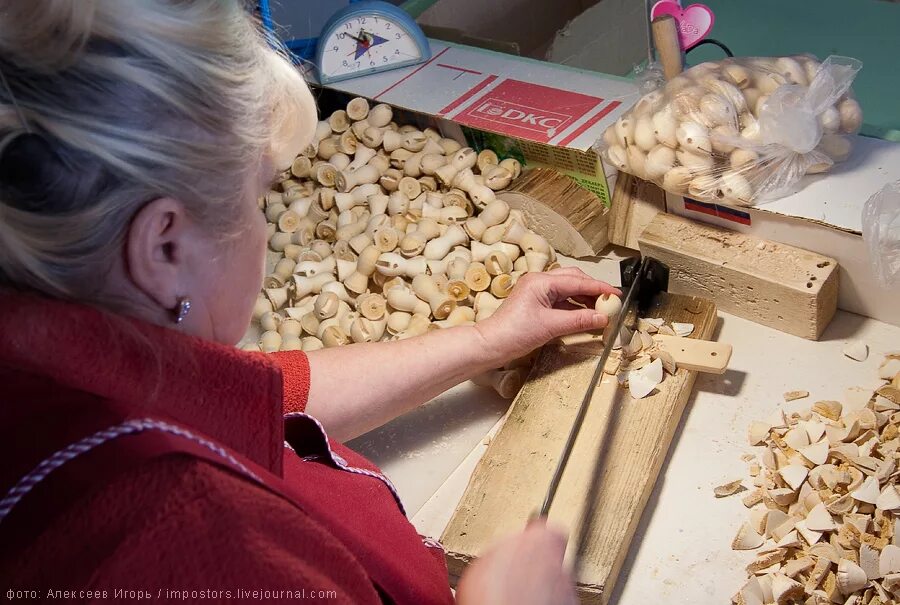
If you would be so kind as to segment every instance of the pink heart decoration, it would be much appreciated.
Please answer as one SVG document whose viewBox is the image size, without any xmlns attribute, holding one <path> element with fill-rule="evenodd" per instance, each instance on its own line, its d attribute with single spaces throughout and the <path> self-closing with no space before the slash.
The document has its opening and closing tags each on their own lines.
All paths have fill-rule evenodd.
<svg viewBox="0 0 900 605">
<path fill-rule="evenodd" d="M 714 22 L 714 15 L 710 8 L 701 4 L 692 4 L 683 9 L 679 3 L 671 0 L 662 0 L 654 5 L 651 10 L 651 20 L 662 15 L 672 15 L 678 26 L 680 44 L 683 50 L 688 50 L 704 39 L 712 29 Z"/>
</svg>

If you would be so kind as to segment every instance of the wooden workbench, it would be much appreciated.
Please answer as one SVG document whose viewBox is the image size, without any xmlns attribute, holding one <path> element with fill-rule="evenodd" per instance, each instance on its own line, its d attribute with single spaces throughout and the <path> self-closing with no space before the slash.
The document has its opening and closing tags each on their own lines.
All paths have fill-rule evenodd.
<svg viewBox="0 0 900 605">
<path fill-rule="evenodd" d="M 744 566 L 752 559 L 752 553 L 731 551 L 730 540 L 748 515 L 739 498 L 714 499 L 712 487 L 745 476 L 746 464 L 739 456 L 752 450 L 745 439 L 750 420 L 768 417 L 779 405 L 792 410 L 806 407 L 818 399 L 839 399 L 848 386 L 875 386 L 882 352 L 900 348 L 900 328 L 840 311 L 819 342 L 807 341 L 721 312 L 716 338 L 735 345 L 730 370 L 722 376 L 700 375 L 641 521 L 610 602 L 621 605 L 727 603 L 745 578 Z M 445 397 L 350 444 L 382 466 L 397 486 L 416 527 L 426 536 L 439 537 L 464 491 L 469 477 L 485 447 L 484 439 L 505 408 L 489 391 L 462 384 Z M 871 352 L 867 362 L 855 362 L 841 355 L 844 342 L 855 337 L 868 342 Z M 782 393 L 797 389 L 810 390 L 811 398 L 783 404 Z"/>
</svg>

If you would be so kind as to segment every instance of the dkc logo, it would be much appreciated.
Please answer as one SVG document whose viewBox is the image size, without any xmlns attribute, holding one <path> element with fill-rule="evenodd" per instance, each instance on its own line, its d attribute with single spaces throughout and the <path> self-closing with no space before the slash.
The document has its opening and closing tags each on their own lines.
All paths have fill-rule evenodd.
<svg viewBox="0 0 900 605">
<path fill-rule="evenodd" d="M 486 92 L 453 118 L 457 122 L 486 130 L 519 137 L 529 140 L 546 143 L 562 133 L 578 120 L 596 108 L 604 100 L 596 97 L 523 81 L 508 79 L 502 81 L 492 89 Z"/>
<path fill-rule="evenodd" d="M 518 123 L 526 126 L 531 125 L 539 127 L 543 130 L 557 128 L 572 117 L 571 116 L 547 111 L 537 112 L 531 108 L 506 102 L 501 102 L 492 98 L 479 104 L 472 113 L 476 114 L 480 113 L 487 117 Z"/>
</svg>

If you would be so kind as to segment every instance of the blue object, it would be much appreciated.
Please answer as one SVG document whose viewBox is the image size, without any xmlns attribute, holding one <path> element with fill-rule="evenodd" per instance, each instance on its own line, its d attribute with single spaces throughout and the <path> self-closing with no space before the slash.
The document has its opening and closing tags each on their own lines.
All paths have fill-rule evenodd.
<svg viewBox="0 0 900 605">
<path fill-rule="evenodd" d="M 391 4 L 378 0 L 360 0 L 351 4 L 334 15 L 322 29 L 318 42 L 315 61 L 320 82 L 324 84 L 409 66 L 427 61 L 431 56 L 430 46 L 423 32 L 407 12 Z"/>
<path fill-rule="evenodd" d="M 258 7 L 260 20 L 267 31 L 294 55 L 295 59 L 311 61 L 314 57 L 319 34 L 322 28 L 337 11 L 361 0 L 258 0 Z"/>
</svg>

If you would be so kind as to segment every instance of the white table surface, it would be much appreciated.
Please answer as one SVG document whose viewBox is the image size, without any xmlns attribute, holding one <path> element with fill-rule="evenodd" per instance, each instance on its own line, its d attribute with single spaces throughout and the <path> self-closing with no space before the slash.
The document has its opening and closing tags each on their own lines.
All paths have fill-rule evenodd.
<svg viewBox="0 0 900 605">
<path fill-rule="evenodd" d="M 747 442 L 747 428 L 753 419 L 764 419 L 780 406 L 790 410 L 805 408 L 820 399 L 841 399 L 846 387 L 878 385 L 877 368 L 885 351 L 900 349 L 900 328 L 840 311 L 819 342 L 804 340 L 721 312 L 716 338 L 735 346 L 729 370 L 722 376 L 700 375 L 637 531 L 611 601 L 622 605 L 727 603 L 746 578 L 743 568 L 753 557 L 752 552 L 732 552 L 730 542 L 748 513 L 738 496 L 716 500 L 712 487 L 747 475 L 747 465 L 740 456 L 754 450 Z M 423 408 L 349 444 L 381 466 L 397 486 L 411 519 L 421 533 L 438 539 L 465 489 L 473 468 L 486 447 L 485 438 L 509 406 L 487 390 L 463 384 Z M 842 355 L 843 345 L 850 339 L 860 339 L 869 344 L 870 354 L 866 362 L 856 362 Z M 784 405 L 782 394 L 790 390 L 808 390 L 811 397 Z"/>
</svg>

